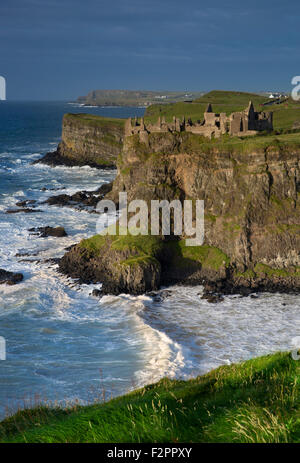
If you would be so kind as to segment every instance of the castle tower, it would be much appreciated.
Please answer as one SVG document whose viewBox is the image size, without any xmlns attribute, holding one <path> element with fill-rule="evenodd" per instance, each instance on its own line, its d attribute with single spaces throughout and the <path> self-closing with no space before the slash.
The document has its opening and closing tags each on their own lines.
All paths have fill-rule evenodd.
<svg viewBox="0 0 300 463">
<path fill-rule="evenodd" d="M 211 126 L 215 126 L 216 124 L 216 116 L 212 109 L 212 105 L 209 103 L 207 107 L 205 112 L 204 113 L 204 125 Z"/>
<path fill-rule="evenodd" d="M 254 107 L 252 101 L 250 100 L 247 109 L 246 107 L 246 112 L 248 115 L 256 113 L 255 112 Z"/>
<path fill-rule="evenodd" d="M 132 135 L 132 119 L 130 118 L 128 118 L 125 123 L 125 136 L 129 136 Z"/>
<path fill-rule="evenodd" d="M 244 131 L 249 130 L 255 130 L 255 112 L 254 107 L 252 101 L 249 101 L 249 102 L 248 106 L 244 112 L 243 123 L 243 127 Z"/>
<path fill-rule="evenodd" d="M 180 120 L 179 118 L 175 118 L 175 130 L 176 132 L 180 132 L 181 130 L 181 125 Z"/>
</svg>

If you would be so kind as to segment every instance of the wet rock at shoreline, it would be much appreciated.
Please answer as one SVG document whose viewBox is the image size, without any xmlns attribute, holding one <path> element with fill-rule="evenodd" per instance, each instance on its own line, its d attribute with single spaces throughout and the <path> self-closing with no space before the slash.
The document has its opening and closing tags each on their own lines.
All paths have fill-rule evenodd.
<svg viewBox="0 0 300 463">
<path fill-rule="evenodd" d="M 44 191 L 42 192 L 49 191 L 54 191 L 65 190 L 66 188 L 66 187 L 50 188 L 43 187 L 40 191 Z"/>
<path fill-rule="evenodd" d="M 42 211 L 38 209 L 34 209 L 25 207 L 26 208 L 14 209 L 10 209 L 5 211 L 6 215 L 7 214 L 23 213 L 31 213 L 42 212 Z"/>
<path fill-rule="evenodd" d="M 207 290 L 204 290 L 204 292 L 202 296 L 201 295 L 201 299 L 205 299 L 206 300 L 210 303 L 219 303 L 225 300 L 222 294 Z"/>
<path fill-rule="evenodd" d="M 50 259 L 46 259 L 42 262 L 53 265 L 58 265 L 61 259 L 62 258 L 48 258 Z"/>
<path fill-rule="evenodd" d="M 147 293 L 147 296 L 150 296 L 153 300 L 153 302 L 158 302 L 158 303 L 162 302 L 166 299 L 170 297 L 172 295 L 172 291 L 166 290 L 164 290 L 160 292 L 154 292 L 152 291 Z"/>
<path fill-rule="evenodd" d="M 65 227 L 58 226 L 60 227 L 54 227 L 46 226 L 44 227 L 30 228 L 28 231 L 34 234 L 36 234 L 40 237 L 63 237 L 68 236 L 64 228 Z"/>
<path fill-rule="evenodd" d="M 71 167 L 84 166 L 88 165 L 90 167 L 100 169 L 107 169 L 111 170 L 116 168 L 114 163 L 100 164 L 97 163 L 88 158 L 79 158 L 73 157 L 73 158 L 62 155 L 59 148 L 55 151 L 46 153 L 43 157 L 32 162 L 32 164 L 45 164 L 52 167 L 61 166 Z"/>
<path fill-rule="evenodd" d="M 98 298 L 102 298 L 103 294 L 102 290 L 100 289 L 101 290 L 97 289 L 94 289 L 91 294 L 93 296 Z"/>
<path fill-rule="evenodd" d="M 71 195 L 64 194 L 52 196 L 42 203 L 45 204 L 52 205 L 62 207 L 69 207 L 74 208 L 78 210 L 85 210 L 88 212 L 92 213 L 96 212 L 96 208 L 97 204 L 105 195 L 111 191 L 112 187 L 112 183 L 106 183 L 96 190 L 92 191 L 79 191 Z"/>
<path fill-rule="evenodd" d="M 106 243 L 99 251 L 86 248 L 79 244 L 75 246 L 62 257 L 59 263 L 59 271 L 74 279 L 77 279 L 79 284 L 102 283 L 102 294 L 111 294 L 118 295 L 122 293 L 127 293 L 137 295 L 152 291 L 158 290 L 160 281 L 161 269 L 161 265 L 155 257 L 141 256 L 134 250 L 130 250 L 127 245 L 118 249 L 113 249 L 113 239 L 108 237 Z"/>
<path fill-rule="evenodd" d="M 22 281 L 23 279 L 23 274 L 21 273 L 16 273 L 7 271 L 3 269 L 0 269 L 0 284 L 14 285 Z"/>
<path fill-rule="evenodd" d="M 261 276 L 257 275 L 251 278 L 240 278 L 232 277 L 215 281 L 209 281 L 204 284 L 204 295 L 208 296 L 213 294 L 228 295 L 239 295 L 242 297 L 250 297 L 254 299 L 259 297 L 257 293 L 267 292 L 272 293 L 279 293 L 300 294 L 300 283 L 299 278 L 296 273 L 294 277 L 293 275 L 287 276 Z"/>
<path fill-rule="evenodd" d="M 36 200 L 25 200 L 23 201 L 17 202 L 16 205 L 18 207 L 27 207 L 29 205 L 33 206 L 36 202 Z"/>
</svg>

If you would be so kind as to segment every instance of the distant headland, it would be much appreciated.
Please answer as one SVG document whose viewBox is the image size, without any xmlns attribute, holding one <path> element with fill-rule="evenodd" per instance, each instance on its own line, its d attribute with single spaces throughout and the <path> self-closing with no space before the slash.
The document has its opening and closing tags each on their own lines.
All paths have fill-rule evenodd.
<svg viewBox="0 0 300 463">
<path fill-rule="evenodd" d="M 78 97 L 77 103 L 87 106 L 128 106 L 139 107 L 137 106 L 147 107 L 153 104 L 164 104 L 182 102 L 191 102 L 195 99 L 200 97 L 204 92 L 171 91 L 150 91 L 146 90 L 142 91 L 138 90 L 93 90 L 86 95 Z"/>
</svg>

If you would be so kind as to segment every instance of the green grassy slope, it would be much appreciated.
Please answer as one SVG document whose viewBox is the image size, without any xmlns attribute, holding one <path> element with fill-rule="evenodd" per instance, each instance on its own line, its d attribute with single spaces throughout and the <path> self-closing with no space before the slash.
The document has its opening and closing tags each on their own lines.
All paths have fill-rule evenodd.
<svg viewBox="0 0 300 463">
<path fill-rule="evenodd" d="M 299 385 L 300 363 L 292 359 L 289 353 L 278 353 L 234 365 L 221 367 L 207 374 L 188 381 L 164 380 L 103 404 L 65 409 L 41 407 L 22 411 L 0 423 L 0 442 L 7 442 L 241 442 L 300 442 Z"/>
<path fill-rule="evenodd" d="M 263 96 L 250 93 L 240 92 L 218 91 L 211 91 L 193 102 L 194 103 L 179 103 L 167 105 L 155 105 L 148 107 L 145 114 L 146 120 L 155 121 L 159 115 L 165 116 L 167 121 L 171 121 L 173 115 L 180 117 L 184 116 L 188 118 L 203 120 L 203 113 L 210 102 L 213 106 L 213 111 L 217 113 L 224 112 L 228 115 L 235 111 L 240 111 L 246 108 L 250 100 L 253 102 L 256 110 L 270 111 L 274 111 L 274 130 L 281 130 L 292 129 L 293 123 L 300 120 L 300 102 L 294 102 L 290 97 L 286 102 L 279 105 L 261 106 L 262 104 L 267 102 L 268 98 Z"/>
<path fill-rule="evenodd" d="M 68 113 L 64 115 L 65 122 L 66 121 L 81 125 L 84 124 L 95 127 L 110 127 L 114 125 L 118 127 L 124 127 L 125 119 L 112 118 L 104 117 L 96 115 L 84 113 Z"/>
<path fill-rule="evenodd" d="M 267 96 L 258 95 L 253 93 L 230 91 L 214 90 L 205 94 L 194 102 L 206 104 L 211 103 L 219 105 L 232 106 L 238 106 L 243 107 L 247 106 L 250 100 L 256 105 L 262 104 L 267 101 Z"/>
</svg>

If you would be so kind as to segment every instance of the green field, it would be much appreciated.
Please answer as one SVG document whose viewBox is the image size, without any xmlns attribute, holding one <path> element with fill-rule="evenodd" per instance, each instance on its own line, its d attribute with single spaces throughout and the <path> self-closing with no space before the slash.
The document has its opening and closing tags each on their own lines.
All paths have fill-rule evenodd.
<svg viewBox="0 0 300 463">
<path fill-rule="evenodd" d="M 21 411 L 0 423 L 0 442 L 32 442 L 55 443 L 78 442 L 136 442 L 230 442 L 255 443 L 300 442 L 299 376 L 300 372 L 300 361 L 294 361 L 289 353 L 279 353 L 261 357 L 238 364 L 223 366 L 205 375 L 186 381 L 163 379 L 157 383 L 104 403 L 87 406 L 72 406 L 66 409 L 41 406 Z"/>
<path fill-rule="evenodd" d="M 165 116 L 167 121 L 171 121 L 173 116 L 190 118 L 195 121 L 199 119 L 203 121 L 203 114 L 209 102 L 213 105 L 213 111 L 217 113 L 225 112 L 228 115 L 236 111 L 240 111 L 246 108 L 251 99 L 253 103 L 256 111 L 274 111 L 274 130 L 283 130 L 292 129 L 293 123 L 300 120 L 300 102 L 295 102 L 290 98 L 285 102 L 279 105 L 275 104 L 268 106 L 260 106 L 269 101 L 268 98 L 260 95 L 242 92 L 216 91 L 211 91 L 193 102 L 194 103 L 186 103 L 182 102 L 168 105 L 153 105 L 146 109 L 145 118 L 151 122 L 156 121 L 159 115 Z"/>
</svg>

